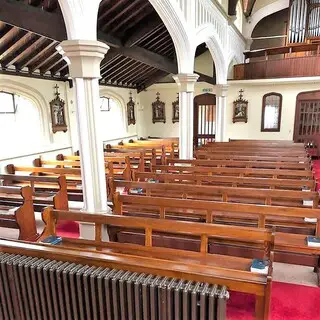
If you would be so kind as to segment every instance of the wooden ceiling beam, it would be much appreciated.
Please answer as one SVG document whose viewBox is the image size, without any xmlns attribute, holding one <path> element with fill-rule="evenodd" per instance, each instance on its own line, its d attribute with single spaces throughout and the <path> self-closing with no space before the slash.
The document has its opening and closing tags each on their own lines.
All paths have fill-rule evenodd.
<svg viewBox="0 0 320 320">
<path fill-rule="evenodd" d="M 19 49 L 23 44 L 32 38 L 33 34 L 23 30 L 21 30 L 18 35 L 18 37 L 15 37 L 10 40 L 5 47 L 0 50 L 0 60 L 3 60 L 6 56 L 10 56 L 10 54 L 14 53 L 14 51 Z"/>
<path fill-rule="evenodd" d="M 137 72 L 133 73 L 131 72 L 126 75 L 127 76 L 123 78 L 123 82 L 126 83 L 130 83 L 130 79 L 138 78 L 141 74 L 145 74 L 146 72 L 146 70 L 151 70 L 151 67 L 146 65 L 142 65 Z"/>
<path fill-rule="evenodd" d="M 4 22 L 32 32 L 58 41 L 62 41 L 67 39 L 67 37 L 64 20 L 61 14 L 53 13 L 45 11 L 40 8 L 29 5 L 21 1 L 5 0 L 0 0 L 0 20 Z"/>
<path fill-rule="evenodd" d="M 63 70 L 68 67 L 68 64 L 63 60 L 58 63 L 60 64 L 58 64 L 50 70 L 51 74 L 54 75 L 55 75 Z"/>
<path fill-rule="evenodd" d="M 67 39 L 67 37 L 64 20 L 61 14 L 57 12 L 50 12 L 46 11 L 41 8 L 32 6 L 20 1 L 6 0 L 0 0 L 0 21 L 29 31 L 57 41 L 62 41 Z M 120 47 L 122 44 L 120 40 L 112 36 L 98 32 L 98 36 L 99 40 L 106 43 L 112 47 Z M 53 10 L 56 2 L 47 0 L 44 4 L 48 6 L 49 10 Z"/>
<path fill-rule="evenodd" d="M 103 32 L 104 31 L 108 30 L 109 27 L 123 16 L 129 17 L 130 16 L 134 14 L 135 10 L 133 10 L 134 8 L 135 7 L 144 1 L 146 0 L 135 0 L 129 5 L 125 6 L 125 8 L 117 14 L 114 15 L 113 18 L 109 19 L 106 23 L 102 24 L 100 28 Z M 121 1 L 122 0 L 118 1 L 121 2 Z M 113 7 L 112 10 L 114 10 Z M 131 12 L 131 14 L 128 13 Z M 118 6 L 118 3 L 117 4 Z"/>
<path fill-rule="evenodd" d="M 29 72 L 32 73 L 37 69 L 39 69 L 44 65 L 54 58 L 58 53 L 55 49 L 54 50 L 50 50 L 50 53 L 42 60 L 41 60 L 34 64 L 30 66 L 29 67 Z"/>
<path fill-rule="evenodd" d="M 119 64 L 118 62 L 114 67 L 113 65 L 109 68 L 111 69 L 106 70 L 103 76 L 103 78 L 111 79 L 114 75 L 114 74 L 118 73 L 121 68 L 123 68 L 133 63 L 133 61 L 129 58 L 125 58 L 120 61 L 121 63 Z M 120 69 L 116 67 L 120 66 L 118 65 L 121 65 Z"/>
<path fill-rule="evenodd" d="M 127 77 L 128 73 L 133 73 L 133 74 L 137 71 L 135 70 L 141 69 L 141 63 L 137 62 L 131 66 L 130 66 L 129 70 L 128 68 L 122 71 L 121 73 L 117 74 L 117 78 L 116 80 L 120 82 L 121 82 Z"/>
<path fill-rule="evenodd" d="M 138 72 L 137 73 L 132 75 L 132 78 L 129 78 L 128 83 L 136 83 L 140 79 L 141 79 L 151 73 L 156 71 L 157 69 L 153 67 L 147 66 L 149 67 L 144 70 L 142 70 Z"/>
<path fill-rule="evenodd" d="M 45 10 L 51 12 L 57 9 L 58 7 L 58 0 L 44 0 L 43 3 L 43 8 L 45 8 Z"/>
<path fill-rule="evenodd" d="M 193 72 L 199 75 L 198 83 L 199 82 L 206 82 L 213 85 L 216 85 L 216 81 L 215 77 L 211 77 L 202 73 L 198 72 L 199 71 L 195 71 Z"/>
<path fill-rule="evenodd" d="M 16 65 L 16 68 L 20 70 L 24 68 L 25 67 L 30 65 L 36 61 L 42 56 L 43 56 L 45 52 L 51 48 L 53 46 L 57 44 L 57 42 L 46 39 L 45 39 L 43 43 L 41 43 L 39 47 L 36 49 L 31 58 L 29 57 L 27 57 L 21 62 Z"/>
<path fill-rule="evenodd" d="M 137 29 L 133 34 L 124 41 L 124 46 L 129 47 L 137 44 L 144 39 L 145 39 L 151 36 L 160 28 L 163 24 L 160 18 L 156 15 L 151 17 L 148 20 L 142 27 Z"/>
<path fill-rule="evenodd" d="M 25 44 L 21 46 L 18 50 L 8 57 L 1 62 L 1 65 L 6 67 L 14 64 L 22 58 L 27 55 L 26 51 L 31 49 L 29 48 L 33 48 L 38 45 L 42 42 L 44 38 L 40 36 L 40 37 L 34 34 L 30 34 L 32 35 L 29 41 L 25 42 Z"/>
<path fill-rule="evenodd" d="M 28 3 L 33 6 L 39 6 L 40 5 L 42 1 L 40 0 L 28 0 Z"/>
<path fill-rule="evenodd" d="M 148 0 L 147 2 L 143 4 L 135 10 L 130 14 L 125 17 L 126 18 L 121 19 L 121 21 L 115 25 L 115 27 L 111 29 L 111 32 L 116 32 L 125 24 L 129 21 L 137 16 L 142 12 L 145 11 L 144 14 L 144 18 L 146 15 L 147 7 L 151 6 Z M 126 29 L 130 29 L 130 25 L 126 26 Z M 136 18 L 135 20 L 135 24 L 138 22 Z"/>
<path fill-rule="evenodd" d="M 123 5 L 127 0 L 118 0 L 114 6 L 113 6 L 108 10 L 106 10 L 102 13 L 98 15 L 98 23 L 99 29 L 102 26 L 103 22 L 104 19 L 113 12 Z"/>
<path fill-rule="evenodd" d="M 139 93 L 155 83 L 159 80 L 166 76 L 167 73 L 163 71 L 159 70 L 152 75 L 148 78 L 142 83 L 137 86 L 137 90 L 138 92 Z"/>
<path fill-rule="evenodd" d="M 48 70 L 49 71 L 61 62 L 65 60 L 63 58 L 60 54 L 59 56 L 56 57 L 56 56 L 46 64 L 40 68 L 40 72 L 41 74 L 45 74 Z"/>
<path fill-rule="evenodd" d="M 137 46 L 127 48 L 127 47 L 116 49 L 118 53 L 131 58 L 138 61 L 169 73 L 177 73 L 178 71 L 177 65 L 171 60 L 158 54 Z"/>
</svg>

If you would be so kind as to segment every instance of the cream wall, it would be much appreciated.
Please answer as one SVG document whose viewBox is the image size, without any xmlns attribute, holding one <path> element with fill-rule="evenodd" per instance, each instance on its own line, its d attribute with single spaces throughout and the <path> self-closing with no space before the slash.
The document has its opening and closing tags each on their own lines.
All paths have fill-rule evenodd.
<svg viewBox="0 0 320 320">
<path fill-rule="evenodd" d="M 199 56 L 195 59 L 195 66 L 194 68 L 195 72 L 199 72 L 201 73 L 212 77 L 213 75 L 214 69 L 213 71 L 214 65 L 213 60 L 210 52 L 207 50 L 206 52 Z"/>
<path fill-rule="evenodd" d="M 44 136 L 44 141 L 41 145 L 32 147 L 27 145 L 18 147 L 13 145 L 9 150 L 1 147 L 1 139 L 10 139 L 10 137 L 0 137 L 0 171 L 7 163 L 23 164 L 27 165 L 31 164 L 33 159 L 41 155 L 45 157 L 54 158 L 56 154 L 62 153 L 69 154 L 79 149 L 74 88 L 70 88 L 68 82 L 55 81 L 5 75 L 0 75 L 0 91 L 2 90 L 21 95 L 33 101 L 39 108 L 42 118 L 43 132 L 38 133 Z M 101 134 L 105 144 L 110 143 L 116 143 L 121 140 L 135 139 L 141 126 L 141 118 L 139 121 L 139 97 L 136 90 L 131 90 L 133 98 L 136 104 L 135 109 L 136 121 L 136 125 L 127 125 L 126 105 L 129 100 L 129 89 L 101 86 L 100 91 L 101 95 L 109 95 L 118 100 L 122 111 L 122 124 L 118 126 L 116 132 L 105 126 L 101 126 Z M 68 130 L 66 133 L 62 132 L 52 133 L 50 108 L 49 103 L 54 97 L 54 86 L 58 84 L 61 99 L 65 100 L 65 113 Z M 108 112 L 101 112 L 102 119 L 109 116 Z M 24 132 L 17 132 L 18 136 Z"/>
<path fill-rule="evenodd" d="M 145 91 L 144 91 L 139 94 L 140 98 L 140 103 L 142 110 L 138 111 L 141 124 L 142 130 L 139 135 L 145 137 L 149 136 L 172 137 L 179 137 L 179 123 L 172 123 L 172 104 L 177 98 L 178 89 L 177 84 L 173 83 L 171 84 L 167 83 L 165 84 L 157 84 L 150 87 Z M 159 92 L 161 101 L 165 102 L 166 114 L 166 123 L 152 123 L 152 104 L 156 99 L 156 93 Z M 211 85 L 204 82 L 196 83 L 195 90 L 195 96 L 206 92 L 211 89 L 214 94 L 214 86 Z"/>
<path fill-rule="evenodd" d="M 229 81 L 226 118 L 226 139 L 238 139 L 289 140 L 293 139 L 294 120 L 295 116 L 296 100 L 297 95 L 301 92 L 307 91 L 318 90 L 319 88 L 319 82 L 312 81 L 308 82 L 302 79 L 299 82 L 298 78 L 295 82 L 289 82 L 289 80 L 282 79 L 285 83 L 261 81 L 258 80 L 250 82 Z M 270 92 L 276 92 L 282 94 L 282 112 L 280 132 L 261 132 L 262 101 L 263 95 Z M 244 99 L 249 100 L 248 113 L 248 123 L 232 123 L 233 111 L 233 101 L 237 99 L 239 94 L 240 89 L 244 89 Z"/>
<path fill-rule="evenodd" d="M 0 161 L 10 158 L 25 156 L 41 152 L 50 152 L 53 150 L 67 150 L 71 148 L 71 139 L 68 107 L 68 103 L 66 103 L 66 121 L 68 125 L 68 130 L 66 133 L 62 132 L 52 133 L 51 118 L 49 102 L 54 99 L 54 87 L 57 83 L 59 87 L 60 97 L 67 102 L 66 94 L 69 84 L 67 82 L 44 80 L 22 77 L 4 75 L 0 75 L 0 90 L 11 92 L 25 97 L 32 101 L 38 108 L 42 115 L 42 132 L 38 133 L 43 136 L 43 141 L 42 145 L 36 146 L 31 146 L 25 145 L 17 147 L 13 145 L 10 149 L 0 148 Z M 0 139 L 10 139 L 10 137 L 1 137 Z M 17 132 L 17 135 L 23 135 L 23 132 Z"/>
</svg>

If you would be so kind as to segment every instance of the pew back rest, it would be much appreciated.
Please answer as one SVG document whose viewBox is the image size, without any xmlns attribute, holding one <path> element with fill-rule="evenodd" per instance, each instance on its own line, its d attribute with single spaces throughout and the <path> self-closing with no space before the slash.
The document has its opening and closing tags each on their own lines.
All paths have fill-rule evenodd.
<svg viewBox="0 0 320 320">
<path fill-rule="evenodd" d="M 53 197 L 53 204 L 54 208 L 64 210 L 68 210 L 68 203 L 67 184 L 66 177 L 62 175 L 58 177 L 34 176 L 25 176 L 10 174 L 0 174 L 0 180 L 2 180 L 5 185 L 13 185 L 16 183 L 21 183 L 21 182 L 29 184 L 31 188 L 33 196 L 37 196 L 41 195 L 41 192 L 36 192 L 37 188 L 41 188 L 41 184 L 49 184 L 51 185 L 58 184 L 59 189 Z"/>
<path fill-rule="evenodd" d="M 229 202 L 232 197 L 232 201 L 241 202 L 246 202 L 248 198 L 253 199 L 255 198 L 262 199 L 266 205 L 271 205 L 278 200 L 286 200 L 290 201 L 295 200 L 301 201 L 301 206 L 303 200 L 309 200 L 313 201 L 313 208 L 318 208 L 319 200 L 319 193 L 310 191 L 308 192 L 301 191 L 279 190 L 246 188 L 221 187 L 219 186 L 201 186 L 186 184 L 164 183 L 137 182 L 133 181 L 122 181 L 111 178 L 109 181 L 109 190 L 111 194 L 114 194 L 118 188 L 124 188 L 127 190 L 141 188 L 144 194 L 148 196 L 152 195 L 177 198 L 196 198 L 200 199 L 205 196 L 207 200 L 214 200 L 214 196 L 218 196 L 221 197 L 220 201 L 225 202 Z M 243 196 L 244 201 L 240 201 Z M 294 206 L 296 206 L 297 202 L 294 202 Z"/>
<path fill-rule="evenodd" d="M 133 181 L 147 181 L 151 179 L 161 182 L 170 183 L 178 183 L 202 185 L 217 185 L 237 187 L 249 187 L 265 188 L 276 189 L 274 188 L 293 190 L 303 190 L 301 189 L 315 190 L 315 180 L 287 179 L 275 179 L 269 178 L 247 177 L 240 177 L 215 175 L 207 176 L 209 175 L 191 174 L 167 173 L 145 172 L 133 172 Z"/>
<path fill-rule="evenodd" d="M 140 213 L 147 212 L 151 209 L 154 212 L 158 212 L 160 219 L 165 219 L 167 215 L 189 216 L 200 217 L 204 218 L 207 223 L 212 223 L 214 217 L 220 214 L 228 214 L 243 215 L 243 214 L 257 216 L 258 227 L 265 228 L 266 224 L 266 218 L 273 216 L 291 218 L 291 217 L 308 218 L 317 218 L 316 231 L 316 235 L 320 234 L 320 209 L 286 207 L 237 203 L 236 204 L 219 202 L 179 199 L 159 197 L 146 197 L 127 195 L 121 195 L 117 192 L 114 196 L 114 213 L 121 215 L 125 214 L 126 207 L 130 206 L 129 210 L 134 213 L 135 211 Z"/>
</svg>

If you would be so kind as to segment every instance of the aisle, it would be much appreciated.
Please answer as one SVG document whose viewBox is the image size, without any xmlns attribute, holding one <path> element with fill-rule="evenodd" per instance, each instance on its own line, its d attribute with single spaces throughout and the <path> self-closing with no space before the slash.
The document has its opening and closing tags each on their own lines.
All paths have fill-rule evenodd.
<svg viewBox="0 0 320 320">
<path fill-rule="evenodd" d="M 272 286 L 271 307 L 270 320 L 320 320 L 320 288 L 314 287 L 277 282 L 274 281 Z M 252 296 L 236 292 L 230 292 L 230 300 L 228 301 L 227 314 L 227 320 L 254 320 L 253 312 L 254 314 L 254 297 Z"/>
</svg>

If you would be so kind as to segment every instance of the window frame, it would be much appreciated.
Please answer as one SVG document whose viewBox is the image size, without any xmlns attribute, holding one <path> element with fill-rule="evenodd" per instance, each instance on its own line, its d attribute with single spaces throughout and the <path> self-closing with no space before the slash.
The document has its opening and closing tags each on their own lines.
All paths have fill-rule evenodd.
<svg viewBox="0 0 320 320">
<path fill-rule="evenodd" d="M 261 132 L 280 132 L 281 128 L 281 124 L 282 106 L 282 100 L 283 98 L 281 94 L 276 92 L 271 92 L 264 95 L 262 101 L 262 107 L 261 126 Z M 279 107 L 279 112 L 278 123 L 277 128 L 265 128 L 264 126 L 266 102 L 266 100 L 268 96 L 277 96 L 280 98 Z"/>
<path fill-rule="evenodd" d="M 4 93 L 12 96 L 13 107 L 13 111 L 7 112 L 2 112 L 0 109 L 0 114 L 15 114 L 17 110 L 17 107 L 15 99 L 15 94 L 11 92 L 3 91 L 4 90 L 0 91 L 0 93 Z"/>
</svg>

